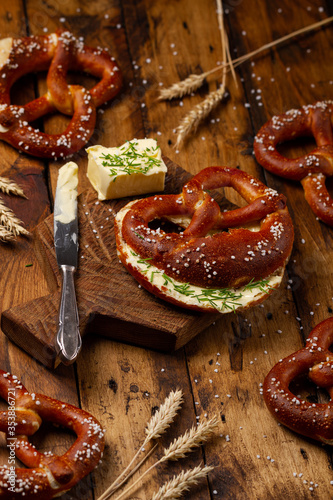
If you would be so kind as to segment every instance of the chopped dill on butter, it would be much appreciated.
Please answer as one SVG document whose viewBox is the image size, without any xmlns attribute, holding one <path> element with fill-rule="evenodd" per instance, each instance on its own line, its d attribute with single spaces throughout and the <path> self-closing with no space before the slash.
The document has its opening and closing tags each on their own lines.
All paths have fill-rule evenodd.
<svg viewBox="0 0 333 500">
<path fill-rule="evenodd" d="M 160 167 L 163 163 L 162 161 L 158 156 L 160 148 L 157 144 L 156 147 L 147 147 L 144 149 L 140 149 L 138 142 L 128 141 L 119 149 L 119 154 L 106 154 L 104 153 L 99 157 L 103 160 L 101 164 L 105 167 L 110 168 L 110 176 L 114 177 L 113 181 L 115 181 L 120 172 L 124 172 L 129 175 L 137 173 L 147 174 L 153 167 Z"/>
<path fill-rule="evenodd" d="M 256 293 L 256 289 L 268 294 L 272 288 L 269 279 L 263 279 L 256 281 L 253 279 L 246 285 L 239 289 L 227 288 L 203 288 L 191 285 L 190 283 L 181 283 L 166 274 L 163 270 L 159 270 L 149 262 L 151 259 L 140 258 L 138 254 L 131 250 L 132 256 L 136 259 L 136 263 L 141 266 L 141 272 L 146 275 L 151 283 L 154 283 L 155 279 L 162 278 L 162 285 L 171 291 L 190 298 L 200 304 L 207 303 L 211 307 L 220 311 L 235 311 L 238 307 L 242 306 L 241 299 L 246 292 Z"/>
</svg>

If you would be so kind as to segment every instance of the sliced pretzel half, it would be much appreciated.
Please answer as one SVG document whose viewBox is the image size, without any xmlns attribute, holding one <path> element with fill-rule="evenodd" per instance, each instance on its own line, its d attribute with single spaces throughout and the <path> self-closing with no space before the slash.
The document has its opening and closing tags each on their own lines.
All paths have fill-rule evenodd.
<svg viewBox="0 0 333 500">
<path fill-rule="evenodd" d="M 153 293 L 174 303 L 199 310 L 213 310 L 215 306 L 214 301 L 210 301 L 209 291 L 232 289 L 235 297 L 234 305 L 245 307 L 250 303 L 256 303 L 253 297 L 244 303 L 238 302 L 240 288 L 278 274 L 280 278 L 291 251 L 293 240 L 293 228 L 284 196 L 269 188 L 250 175 L 237 169 L 225 167 L 210 167 L 203 170 L 186 183 L 180 195 L 159 195 L 132 202 L 124 207 L 117 215 L 115 221 L 116 240 L 119 257 L 126 268 L 144 286 Z M 248 202 L 247 206 L 223 213 L 218 204 L 208 191 L 216 188 L 231 186 Z M 175 232 L 166 233 L 161 228 L 157 230 L 151 229 L 150 224 L 154 219 L 174 218 L 190 218 L 190 224 L 179 234 Z M 252 230 L 242 225 L 257 224 L 256 230 Z M 190 296 L 200 296 L 197 301 L 189 301 Z M 185 296 L 182 297 L 177 293 L 182 287 Z M 185 288 L 188 286 L 197 287 L 199 291 Z M 152 277 L 152 266 L 157 269 Z"/>
</svg>

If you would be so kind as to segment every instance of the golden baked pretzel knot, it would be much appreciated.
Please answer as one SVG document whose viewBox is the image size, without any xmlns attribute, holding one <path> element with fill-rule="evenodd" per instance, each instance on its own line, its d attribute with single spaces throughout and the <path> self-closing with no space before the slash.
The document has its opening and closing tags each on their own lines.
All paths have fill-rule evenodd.
<svg viewBox="0 0 333 500">
<path fill-rule="evenodd" d="M 333 226 L 333 202 L 325 183 L 327 178 L 333 176 L 333 101 L 324 101 L 304 106 L 300 109 L 293 109 L 283 114 L 274 117 L 261 128 L 255 138 L 254 145 L 254 150 L 257 161 L 266 169 L 275 174 L 289 179 L 301 181 L 305 193 L 305 197 L 315 215 L 328 225 Z M 284 157 L 277 149 L 278 144 L 295 138 L 309 135 L 314 137 L 317 147 L 310 153 L 294 159 Z"/>
<path fill-rule="evenodd" d="M 8 402 L 9 406 L 8 411 L 0 411 L 0 431 L 5 433 L 7 438 L 7 447 L 9 451 L 8 464 L 0 466 L 0 499 L 9 500 L 19 498 L 45 500 L 49 500 L 72 488 L 79 481 L 93 470 L 100 461 L 104 447 L 104 433 L 98 421 L 90 414 L 73 406 L 39 394 L 30 394 L 16 377 L 0 369 L 0 396 Z M 51 452 L 41 453 L 29 442 L 28 438 L 37 432 L 43 420 L 47 421 L 69 428 L 77 435 L 77 439 L 64 455 L 60 456 L 55 455 Z M 15 468 L 15 455 L 27 468 Z"/>
<path fill-rule="evenodd" d="M 333 354 L 330 348 L 333 344 L 333 317 L 319 323 L 313 330 L 306 341 L 306 346 L 302 349 L 279 361 L 272 369 L 266 377 L 263 386 L 263 394 L 266 405 L 277 420 L 294 431 L 310 438 L 332 445 L 333 441 L 333 406 L 332 401 L 325 403 L 316 403 L 307 401 L 292 392 L 290 385 L 298 376 L 305 375 L 320 388 L 324 388 L 329 394 L 330 398 L 333 398 Z"/>
<path fill-rule="evenodd" d="M 115 61 L 105 49 L 87 47 L 81 40 L 76 38 L 68 30 L 44 36 L 34 36 L 14 39 L 8 38 L 0 41 L 0 138 L 20 150 L 34 156 L 50 158 L 65 157 L 74 153 L 85 145 L 93 133 L 96 120 L 96 108 L 111 99 L 119 92 L 121 85 L 121 74 Z M 10 90 L 15 81 L 25 74 L 47 70 L 47 93 L 23 106 L 10 104 Z M 45 115 L 56 111 L 71 116 L 71 120 L 64 132 L 60 134 L 47 134 L 33 127 L 31 123 Z M 69 85 L 66 80 L 67 71 L 86 72 L 98 78 L 99 82 L 90 91 L 79 85 Z"/>
<path fill-rule="evenodd" d="M 179 195 L 159 195 L 132 202 L 119 211 L 115 220 L 116 241 L 119 257 L 126 268 L 143 286 L 158 296 L 176 304 L 199 310 L 214 310 L 214 305 L 206 291 L 227 288 L 239 289 L 254 281 L 256 282 L 282 272 L 290 254 L 293 241 L 293 229 L 284 196 L 269 188 L 250 175 L 240 170 L 226 167 L 210 167 L 203 170 L 186 183 Z M 232 187 L 244 198 L 248 205 L 231 211 L 221 211 L 219 205 L 207 191 L 227 186 Z M 184 232 L 164 232 L 160 227 L 156 230 L 151 229 L 149 225 L 154 219 L 167 219 L 176 218 L 176 223 L 184 228 Z M 199 300 L 192 302 L 190 298 L 198 293 L 187 289 L 185 284 L 201 288 Z M 184 300 L 176 293 L 170 292 L 165 285 L 173 280 L 174 291 L 179 292 L 183 284 Z M 150 269 L 139 267 L 144 261 Z M 252 224 L 253 228 L 241 227 L 248 224 Z M 158 272 L 162 272 L 162 276 L 158 282 Z M 152 266 L 156 267 L 156 272 L 151 273 Z M 140 258 L 134 262 L 135 255 Z M 250 303 L 243 303 L 243 308 Z"/>
</svg>

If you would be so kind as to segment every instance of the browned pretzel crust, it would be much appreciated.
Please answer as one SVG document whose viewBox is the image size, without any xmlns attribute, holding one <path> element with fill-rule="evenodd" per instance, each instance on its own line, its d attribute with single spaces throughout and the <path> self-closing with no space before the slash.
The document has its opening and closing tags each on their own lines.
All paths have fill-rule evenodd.
<svg viewBox="0 0 333 500">
<path fill-rule="evenodd" d="M 7 445 L 10 451 L 8 465 L 0 466 L 0 499 L 9 500 L 19 498 L 45 500 L 49 500 L 72 488 L 79 481 L 93 470 L 100 461 L 104 447 L 104 433 L 98 421 L 90 414 L 76 407 L 40 394 L 30 394 L 16 377 L 0 369 L 0 396 L 9 403 L 9 410 L 0 412 L 0 431 L 5 433 L 7 437 Z M 33 435 L 39 428 L 43 421 L 48 421 L 68 428 L 75 432 L 77 438 L 75 442 L 63 456 L 57 456 L 50 452 L 44 454 L 39 452 L 29 441 L 28 437 Z M 14 454 L 27 468 L 15 468 L 13 461 Z"/>
<path fill-rule="evenodd" d="M 119 92 L 121 85 L 121 74 L 116 62 L 105 49 L 87 47 L 82 41 L 76 38 L 68 31 L 42 36 L 35 36 L 13 39 L 8 57 L 0 69 L 0 138 L 20 150 L 31 155 L 50 158 L 65 157 L 75 153 L 85 145 L 93 134 L 96 120 L 96 108 L 111 99 Z M 27 73 L 47 70 L 47 93 L 23 106 L 13 105 L 10 101 L 10 90 L 15 81 Z M 32 127 L 30 123 L 47 114 L 57 111 L 73 117 L 65 131 L 60 134 L 47 134 Z M 68 85 L 66 78 L 68 71 L 86 72 L 101 80 L 90 90 L 78 85 Z"/>
<path fill-rule="evenodd" d="M 284 267 L 292 249 L 293 237 L 293 228 L 284 196 L 269 188 L 250 175 L 237 169 L 225 167 L 210 167 L 203 170 L 186 183 L 180 195 L 160 195 L 146 198 L 125 206 L 118 214 L 115 221 L 115 228 L 118 253 L 122 262 L 128 270 L 140 283 L 158 296 L 163 296 L 163 288 L 153 287 L 145 275 L 139 272 L 128 262 L 124 248 L 126 244 L 143 259 L 146 259 L 158 269 L 163 269 L 166 275 L 181 282 L 205 288 L 220 288 L 229 287 L 238 288 L 251 282 L 265 278 Z M 207 191 L 223 186 L 231 186 L 250 204 L 244 207 L 227 212 L 221 212 L 219 205 Z M 166 233 L 162 230 L 154 231 L 148 226 L 151 221 L 176 216 L 191 218 L 191 222 L 182 233 Z M 260 222 L 260 227 L 255 231 L 237 226 Z"/>
<path fill-rule="evenodd" d="M 325 183 L 327 178 L 333 175 L 333 133 L 332 129 L 333 119 L 333 101 L 324 101 L 305 106 L 300 109 L 293 109 L 283 114 L 274 117 L 263 126 L 255 137 L 254 150 L 257 161 L 266 169 L 275 174 L 289 179 L 301 181 L 305 193 L 305 197 L 316 216 L 328 225 L 333 226 L 333 201 L 328 191 Z M 302 136 L 314 136 L 317 146 L 312 152 L 294 159 L 287 158 L 278 152 L 277 148 L 278 144 Z"/>
<path fill-rule="evenodd" d="M 316 326 L 312 331 L 308 338 L 304 348 L 279 361 L 272 369 L 266 377 L 263 386 L 263 394 L 266 405 L 277 420 L 294 431 L 302 435 L 333 445 L 333 402 L 323 403 L 309 402 L 292 393 L 289 386 L 295 378 L 306 374 L 318 386 L 327 390 L 331 399 L 333 395 L 333 354 L 330 349 L 333 343 L 333 318 L 329 318 Z"/>
</svg>

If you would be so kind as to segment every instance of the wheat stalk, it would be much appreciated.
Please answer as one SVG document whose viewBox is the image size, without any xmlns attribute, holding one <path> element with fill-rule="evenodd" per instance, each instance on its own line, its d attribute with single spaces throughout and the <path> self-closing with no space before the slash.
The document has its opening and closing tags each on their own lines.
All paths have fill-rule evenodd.
<svg viewBox="0 0 333 500">
<path fill-rule="evenodd" d="M 14 212 L 10 209 L 4 204 L 2 199 L 0 197 L 0 224 L 15 237 L 21 234 L 24 235 L 28 235 L 29 233 L 22 225 L 22 221 L 15 216 Z M 2 240 L 4 241 L 8 241 L 8 238 Z M 14 238 L 9 238 L 10 240 Z"/>
<path fill-rule="evenodd" d="M 0 177 L 0 190 L 6 194 L 12 194 L 26 198 L 26 197 L 21 187 L 19 186 L 14 182 L 9 179 L 4 177 Z"/>
<path fill-rule="evenodd" d="M 147 425 L 145 432 L 146 432 L 146 438 L 128 465 L 110 486 L 97 500 L 104 500 L 108 498 L 128 480 L 145 461 L 155 449 L 156 446 L 152 448 L 135 468 L 129 473 L 128 472 L 131 468 L 141 452 L 147 446 L 149 442 L 160 437 L 170 427 L 182 405 L 183 401 L 183 394 L 181 390 L 177 389 L 176 391 L 171 391 L 169 395 L 151 418 Z"/>
<path fill-rule="evenodd" d="M 215 417 L 210 420 L 201 423 L 195 427 L 193 426 L 190 431 L 186 431 L 185 434 L 174 440 L 174 441 L 168 448 L 164 448 L 164 456 L 148 468 L 137 480 L 118 496 L 116 500 L 121 500 L 133 488 L 149 473 L 157 466 L 169 460 L 175 461 L 186 456 L 188 454 L 208 440 L 212 435 L 218 423 L 217 417 Z"/>
<path fill-rule="evenodd" d="M 118 476 L 115 482 L 113 487 L 106 490 L 100 498 L 104 498 L 105 499 L 109 498 L 129 480 L 129 478 L 133 476 L 140 468 L 147 459 L 153 454 L 157 447 L 159 443 L 156 443 L 144 456 L 130 471 L 127 476 L 123 477 L 128 469 L 128 466 L 123 473 L 119 476 Z M 130 463 L 134 462 L 134 460 Z"/>
<path fill-rule="evenodd" d="M 170 87 L 160 91 L 160 99 L 171 99 L 184 96 L 198 89 L 203 83 L 207 76 L 222 70 L 222 87 L 216 91 L 211 92 L 206 99 L 192 110 L 185 117 L 176 129 L 177 137 L 175 147 L 178 148 L 191 131 L 197 129 L 200 122 L 206 118 L 211 112 L 222 100 L 225 93 L 225 85 L 227 72 L 231 71 L 237 86 L 235 70 L 239 65 L 262 52 L 300 35 L 312 31 L 333 21 L 333 16 L 295 31 L 276 40 L 268 43 L 249 53 L 232 60 L 230 53 L 229 43 L 225 31 L 223 21 L 223 8 L 221 0 L 217 0 L 217 10 L 219 26 L 221 31 L 221 38 L 223 59 L 222 64 L 214 68 L 199 75 L 193 74 L 188 77 L 184 80 L 176 83 Z"/>
<path fill-rule="evenodd" d="M 225 85 L 226 81 L 226 76 L 228 69 L 228 64 L 232 74 L 233 78 L 237 87 L 237 81 L 232 59 L 230 54 L 230 50 L 228 37 L 225 30 L 223 12 L 223 7 L 222 0 L 217 0 L 217 11 L 219 28 L 221 37 L 222 57 L 222 85 Z"/>
<path fill-rule="evenodd" d="M 217 0 L 217 6 L 218 22 L 221 35 L 222 59 L 222 83 L 220 88 L 215 91 L 210 92 L 203 102 L 199 104 L 192 110 L 188 113 L 177 128 L 176 130 L 177 136 L 175 147 L 178 148 L 185 138 L 190 134 L 192 130 L 196 130 L 200 122 L 206 118 L 216 107 L 223 99 L 225 95 L 227 71 L 227 63 L 231 69 L 232 67 L 232 73 L 236 82 L 236 77 L 234 71 L 229 49 L 229 41 L 225 30 L 223 18 L 223 9 L 222 0 Z"/>
<path fill-rule="evenodd" d="M 174 98 L 180 98 L 193 92 L 201 87 L 207 76 L 217 71 L 217 69 L 222 69 L 224 76 L 230 69 L 237 85 L 236 77 L 230 53 L 228 38 L 225 31 L 223 19 L 223 8 L 221 0 L 217 0 L 217 8 L 219 28 L 221 32 L 222 60 L 223 60 L 222 65 L 218 67 L 200 74 L 191 74 L 185 79 L 179 82 L 177 82 L 168 88 L 160 90 L 159 99 L 162 100 L 170 100 Z"/>
<path fill-rule="evenodd" d="M 158 492 L 153 494 L 152 500 L 175 500 L 179 498 L 194 485 L 198 484 L 199 480 L 204 478 L 215 468 L 211 466 L 200 467 L 202 466 L 198 466 L 193 469 L 185 471 L 182 471 L 179 475 L 175 476 L 161 487 Z"/>
<path fill-rule="evenodd" d="M 333 16 L 332 16 L 323 20 L 302 28 L 280 38 L 264 45 L 244 55 L 232 60 L 231 57 L 227 62 L 223 62 L 217 66 L 201 74 L 192 74 L 184 80 L 175 83 L 169 87 L 160 91 L 160 98 L 163 99 L 163 95 L 166 95 L 165 99 L 170 99 L 180 97 L 193 91 L 195 89 L 191 89 L 188 93 L 186 89 L 182 89 L 182 95 L 178 95 L 178 89 L 181 89 L 184 85 L 186 81 L 195 81 L 199 82 L 200 78 L 204 82 L 205 78 L 211 74 L 221 71 L 226 70 L 227 72 L 232 71 L 235 76 L 234 69 L 244 62 L 245 62 L 257 55 L 292 38 L 308 32 L 312 31 L 333 21 Z M 169 91 L 173 90 L 173 96 Z M 195 90 L 200 87 L 198 85 Z M 228 51 L 230 56 L 229 48 Z"/>
<path fill-rule="evenodd" d="M 333 20 L 333 15 L 321 21 L 317 22 L 305 27 L 299 29 L 276 40 L 268 43 L 249 53 L 239 57 L 233 60 L 234 67 L 235 67 L 264 51 L 280 44 L 292 38 L 316 29 L 327 24 L 331 23 Z M 214 69 L 218 71 L 218 67 Z"/>
</svg>

